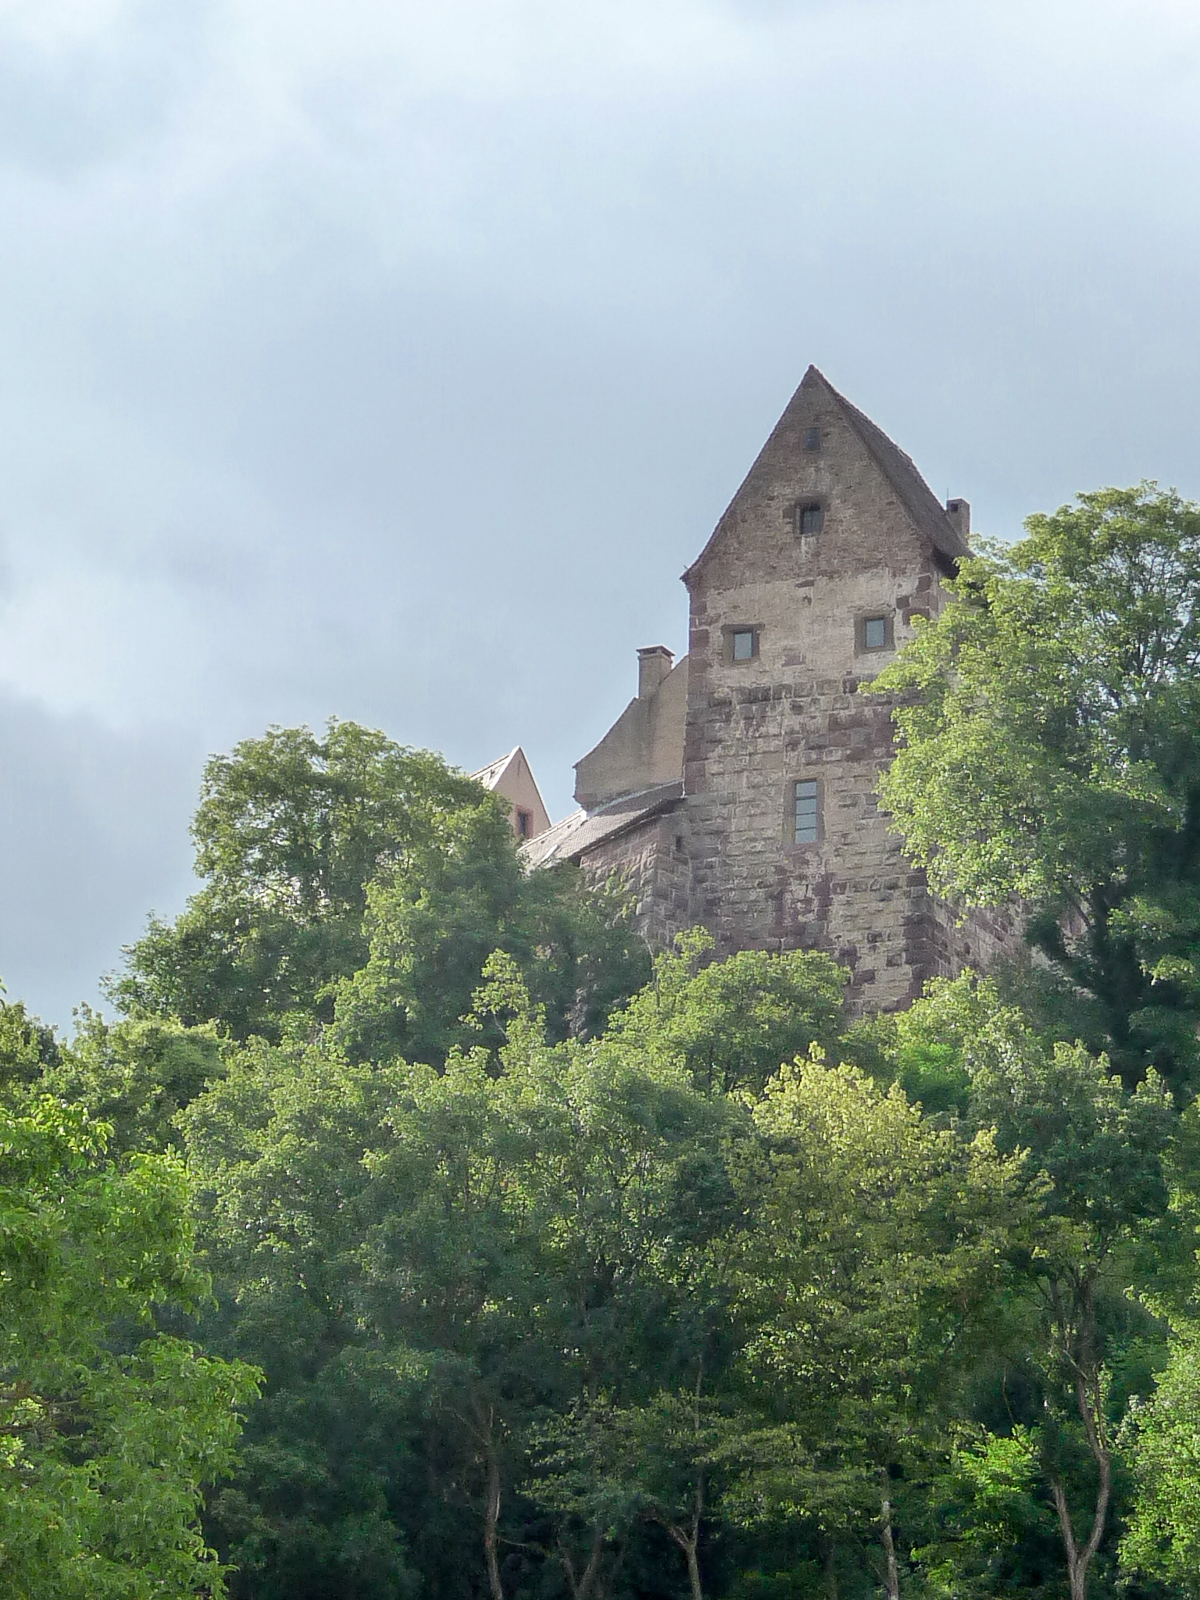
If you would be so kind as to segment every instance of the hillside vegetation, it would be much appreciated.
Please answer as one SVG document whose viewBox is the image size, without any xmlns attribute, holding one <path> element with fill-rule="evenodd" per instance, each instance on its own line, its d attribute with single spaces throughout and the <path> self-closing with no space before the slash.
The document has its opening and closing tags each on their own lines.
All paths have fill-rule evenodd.
<svg viewBox="0 0 1200 1600">
<path fill-rule="evenodd" d="M 216 1600 L 821 1600 L 1200 1596 L 1200 508 L 1149 486 L 1100 492 L 1030 524 L 1024 542 L 965 563 L 951 603 L 874 686 L 894 699 L 901 748 L 881 791 L 913 858 L 961 906 L 1024 902 L 1030 953 L 1001 971 L 938 981 L 903 1015 L 850 1020 L 843 972 L 820 952 L 743 953 L 719 962 L 699 929 L 653 960 L 634 934 L 619 884 L 589 889 L 572 869 L 523 873 L 502 803 L 440 761 L 352 724 L 273 731 L 210 763 L 193 828 L 202 887 L 175 922 L 153 921 L 110 986 L 114 1020 L 85 1011 L 67 1043 L 13 1002 L 0 1008 L 0 1592 L 25 1600 Z"/>
</svg>

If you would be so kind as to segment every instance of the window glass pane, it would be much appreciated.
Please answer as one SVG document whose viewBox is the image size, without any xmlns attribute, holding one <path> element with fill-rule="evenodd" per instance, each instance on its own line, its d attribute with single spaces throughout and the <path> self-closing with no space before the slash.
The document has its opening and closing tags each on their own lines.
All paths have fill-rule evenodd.
<svg viewBox="0 0 1200 1600">
<path fill-rule="evenodd" d="M 801 534 L 809 535 L 821 532 L 823 524 L 823 509 L 818 505 L 810 505 L 799 508 L 799 530 Z"/>
<path fill-rule="evenodd" d="M 864 644 L 867 649 L 882 649 L 887 647 L 887 626 L 885 617 L 872 617 L 865 619 L 864 627 Z"/>
<path fill-rule="evenodd" d="M 805 431 L 805 449 L 808 451 L 817 451 L 820 447 L 820 431 L 819 427 L 808 427 Z"/>
<path fill-rule="evenodd" d="M 815 843 L 817 839 L 818 811 L 818 786 L 815 780 L 808 780 L 795 783 L 795 843 Z"/>
<path fill-rule="evenodd" d="M 754 655 L 754 631 L 747 630 L 745 631 L 734 631 L 732 638 L 732 653 L 734 661 L 743 661 L 751 659 Z"/>
</svg>

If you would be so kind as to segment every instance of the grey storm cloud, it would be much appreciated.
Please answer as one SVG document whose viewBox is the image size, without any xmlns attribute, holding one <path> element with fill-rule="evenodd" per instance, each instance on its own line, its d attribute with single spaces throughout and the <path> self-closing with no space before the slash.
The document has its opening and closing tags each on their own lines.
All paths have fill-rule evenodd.
<svg viewBox="0 0 1200 1600">
<path fill-rule="evenodd" d="M 612 0 L 600 6 L 563 0 L 195 0 L 0 0 L 0 797 L 4 806 L 0 968 L 10 990 L 63 1023 L 152 909 L 175 911 L 189 888 L 187 820 L 204 756 L 273 723 L 355 716 L 471 768 L 521 741 L 556 816 L 570 805 L 571 763 L 594 743 L 631 693 L 636 645 L 685 642 L 679 581 L 810 360 L 894 435 L 939 490 L 968 496 L 981 531 L 1008 538 L 1026 515 L 1095 485 L 1154 477 L 1200 496 L 1200 319 L 1194 265 L 1200 219 L 1200 12 L 1190 0 L 974 0 Z"/>
</svg>

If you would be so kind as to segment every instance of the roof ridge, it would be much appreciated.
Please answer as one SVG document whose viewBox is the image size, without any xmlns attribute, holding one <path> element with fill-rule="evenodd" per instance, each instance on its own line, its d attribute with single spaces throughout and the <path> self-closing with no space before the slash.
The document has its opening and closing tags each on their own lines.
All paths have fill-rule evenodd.
<svg viewBox="0 0 1200 1600">
<path fill-rule="evenodd" d="M 470 774 L 471 777 L 477 781 L 485 781 L 485 775 L 494 773 L 497 778 L 502 774 L 517 753 L 522 753 L 522 747 L 518 745 L 504 755 L 496 758 Z"/>
</svg>

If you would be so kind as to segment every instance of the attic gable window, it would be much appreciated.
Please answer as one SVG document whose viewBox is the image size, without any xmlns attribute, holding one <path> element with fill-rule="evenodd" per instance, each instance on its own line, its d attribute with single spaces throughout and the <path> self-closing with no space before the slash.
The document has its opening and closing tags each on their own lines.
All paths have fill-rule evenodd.
<svg viewBox="0 0 1200 1600">
<path fill-rule="evenodd" d="M 532 835 L 532 827 L 533 819 L 531 811 L 521 808 L 517 808 L 515 813 L 516 827 L 516 833 L 519 839 L 528 840 Z"/>
<path fill-rule="evenodd" d="M 815 426 L 805 428 L 804 437 L 804 450 L 812 452 L 819 451 L 821 440 L 820 428 Z"/>
<path fill-rule="evenodd" d="M 795 514 L 797 534 L 801 536 L 812 536 L 822 532 L 824 511 L 822 505 L 815 502 L 798 504 Z"/>
</svg>

